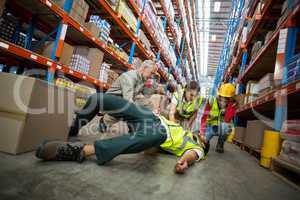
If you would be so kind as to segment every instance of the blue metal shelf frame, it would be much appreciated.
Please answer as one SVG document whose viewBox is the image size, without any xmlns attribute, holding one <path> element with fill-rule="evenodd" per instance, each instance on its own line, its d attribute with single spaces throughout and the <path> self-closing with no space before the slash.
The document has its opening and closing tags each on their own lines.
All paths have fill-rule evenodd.
<svg viewBox="0 0 300 200">
<path fill-rule="evenodd" d="M 228 29 L 226 35 L 226 36 L 221 54 L 219 64 L 216 72 L 213 86 L 211 94 L 212 96 L 216 96 L 216 92 L 222 80 L 222 78 L 226 69 L 227 68 L 230 55 L 230 48 L 232 44 L 234 36 L 235 36 L 236 32 L 241 16 L 242 10 L 244 6 L 244 0 L 239 0 L 241 1 L 236 0 L 232 0 L 231 18 L 228 22 Z"/>
</svg>

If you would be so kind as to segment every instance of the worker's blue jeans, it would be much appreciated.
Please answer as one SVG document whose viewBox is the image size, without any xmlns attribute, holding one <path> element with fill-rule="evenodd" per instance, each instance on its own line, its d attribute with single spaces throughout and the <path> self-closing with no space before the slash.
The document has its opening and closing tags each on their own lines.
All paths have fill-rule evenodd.
<svg viewBox="0 0 300 200">
<path fill-rule="evenodd" d="M 222 123 L 219 124 L 219 126 L 209 125 L 206 126 L 206 131 L 205 135 L 206 137 L 206 141 L 210 142 L 209 141 L 214 137 L 212 136 L 219 136 L 218 141 L 218 143 L 222 144 L 226 141 L 227 137 L 229 134 L 231 130 L 231 128 L 230 124 L 222 122 Z"/>
<path fill-rule="evenodd" d="M 80 127 L 86 124 L 93 119 L 98 112 L 104 112 L 117 119 L 127 122 L 130 132 L 118 137 L 116 137 L 109 139 L 95 141 L 94 146 L 97 159 L 99 164 L 101 165 L 111 160 L 115 157 L 121 154 L 137 153 L 152 147 L 159 147 L 167 138 L 166 129 L 161 124 L 160 118 L 153 114 L 153 112 L 146 108 L 146 107 L 131 103 L 120 97 L 99 93 L 98 93 L 91 96 L 88 100 L 82 111 L 78 112 L 75 120 L 71 129 L 73 131 L 78 131 Z"/>
</svg>

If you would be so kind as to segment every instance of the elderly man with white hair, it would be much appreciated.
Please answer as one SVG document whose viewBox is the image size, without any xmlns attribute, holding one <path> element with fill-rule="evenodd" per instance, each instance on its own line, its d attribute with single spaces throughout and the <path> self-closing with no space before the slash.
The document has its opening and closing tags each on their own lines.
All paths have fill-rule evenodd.
<svg viewBox="0 0 300 200">
<path fill-rule="evenodd" d="M 151 60 L 145 60 L 142 64 L 138 69 L 129 71 L 124 73 L 117 78 L 113 83 L 111 87 L 107 90 L 106 94 L 111 95 L 117 96 L 121 97 L 130 102 L 134 103 L 138 103 L 142 105 L 145 101 L 141 98 L 137 99 L 137 97 L 141 95 L 144 87 L 145 82 L 153 76 L 157 71 L 157 66 L 155 62 Z M 100 132 L 106 132 L 107 127 L 110 127 L 118 121 L 118 120 L 113 117 L 109 115 L 105 114 L 100 120 L 99 129 Z M 80 128 L 89 122 L 89 120 L 79 120 L 78 116 L 76 116 L 69 133 L 69 136 L 77 136 Z M 90 114 L 94 117 L 98 114 L 91 109 Z M 91 119 L 91 117 L 88 118 Z"/>
</svg>

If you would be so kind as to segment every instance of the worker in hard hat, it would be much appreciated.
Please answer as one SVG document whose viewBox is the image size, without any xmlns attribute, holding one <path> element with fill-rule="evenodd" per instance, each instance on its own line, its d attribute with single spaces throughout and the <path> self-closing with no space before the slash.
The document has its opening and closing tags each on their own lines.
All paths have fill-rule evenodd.
<svg viewBox="0 0 300 200">
<path fill-rule="evenodd" d="M 169 116 L 169 120 L 179 123 L 186 129 L 194 131 L 192 129 L 192 128 L 198 113 L 198 111 L 205 103 L 205 101 L 203 97 L 199 95 L 200 89 L 200 88 L 199 84 L 195 81 L 190 81 L 186 86 L 184 89 L 179 90 L 176 92 L 174 92 L 171 102 Z"/>
<path fill-rule="evenodd" d="M 218 140 L 216 148 L 216 152 L 220 153 L 224 153 L 224 144 L 228 136 L 231 131 L 232 124 L 231 123 L 232 119 L 235 114 L 235 110 L 236 105 L 234 100 L 235 92 L 235 86 L 230 83 L 226 83 L 221 85 L 217 93 L 217 97 L 213 97 L 208 100 L 207 104 L 208 108 L 208 112 L 202 116 L 207 119 L 206 120 L 205 138 L 206 144 L 209 149 L 209 143 L 213 136 L 218 136 Z"/>
<path fill-rule="evenodd" d="M 81 162 L 87 157 L 95 154 L 99 165 L 102 165 L 110 161 L 118 155 L 123 154 L 137 153 L 154 147 L 158 147 L 181 158 L 175 164 L 175 171 L 182 174 L 192 164 L 196 161 L 204 159 L 206 150 L 201 141 L 191 133 L 185 130 L 179 125 L 164 118 L 156 114 L 145 107 L 130 102 L 120 97 L 99 93 L 91 96 L 81 112 L 77 113 L 81 121 L 89 121 L 95 115 L 84 111 L 94 108 L 95 112 L 104 112 L 109 114 L 119 120 L 124 120 L 130 128 L 130 132 L 118 137 L 102 140 L 95 141 L 94 144 L 86 144 L 78 142 L 46 141 L 39 146 L 36 152 L 37 157 L 46 161 L 76 161 Z"/>
</svg>

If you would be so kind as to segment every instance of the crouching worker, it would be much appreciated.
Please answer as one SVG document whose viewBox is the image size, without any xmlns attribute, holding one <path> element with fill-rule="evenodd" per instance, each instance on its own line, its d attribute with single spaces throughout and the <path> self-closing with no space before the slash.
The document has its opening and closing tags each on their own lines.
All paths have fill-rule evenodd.
<svg viewBox="0 0 300 200">
<path fill-rule="evenodd" d="M 220 153 L 224 153 L 224 144 L 228 136 L 232 130 L 232 119 L 235 114 L 236 107 L 234 98 L 235 92 L 235 85 L 228 83 L 221 85 L 218 91 L 217 96 L 209 99 L 208 102 L 209 109 L 208 116 L 204 115 L 202 116 L 208 120 L 206 120 L 205 141 L 208 150 L 210 145 L 209 146 L 210 141 L 214 136 L 218 136 L 218 140 L 216 148 L 216 152 Z"/>
<path fill-rule="evenodd" d="M 89 144 L 55 141 L 46 141 L 39 146 L 36 152 L 36 156 L 40 159 L 47 161 L 75 161 L 82 162 L 87 157 L 95 154 L 99 165 L 102 165 L 110 161 L 118 155 L 123 154 L 137 153 L 154 147 L 158 147 L 181 158 L 176 162 L 175 171 L 182 174 L 193 162 L 204 159 L 205 155 L 205 149 L 200 140 L 191 133 L 186 131 L 178 124 L 171 122 L 160 116 L 156 115 L 151 111 L 145 107 L 132 103 L 120 97 L 105 94 L 101 93 L 97 93 L 92 96 L 84 107 L 83 111 L 78 113 L 79 121 L 82 119 L 88 121 L 95 115 L 90 112 L 83 112 L 90 109 L 97 113 L 102 112 L 106 113 L 120 120 L 126 121 L 129 126 L 129 133 L 121 136 L 109 139 L 95 141 L 94 144 Z"/>
<path fill-rule="evenodd" d="M 195 81 L 190 81 L 184 89 L 174 93 L 171 102 L 169 116 L 169 120 L 180 123 L 185 129 L 192 130 L 193 124 L 194 123 L 196 118 L 197 118 L 198 111 L 204 103 L 205 101 L 203 97 L 199 95 L 200 88 L 199 84 Z"/>
</svg>

